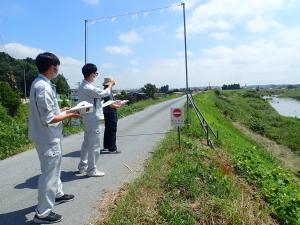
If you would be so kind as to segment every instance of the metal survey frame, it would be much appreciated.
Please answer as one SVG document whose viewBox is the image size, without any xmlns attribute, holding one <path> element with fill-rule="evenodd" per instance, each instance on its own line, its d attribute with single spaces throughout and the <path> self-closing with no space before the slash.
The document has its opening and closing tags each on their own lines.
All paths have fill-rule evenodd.
<svg viewBox="0 0 300 225">
<path fill-rule="evenodd" d="M 197 117 L 199 120 L 200 124 L 204 131 L 206 136 L 207 144 L 209 146 L 214 149 L 213 144 L 209 136 L 210 132 L 218 141 L 219 139 L 219 133 L 217 129 L 216 133 L 214 132 L 201 112 L 195 103 L 192 93 L 189 91 L 187 91 L 186 94 L 195 112 Z"/>
<path fill-rule="evenodd" d="M 186 86 L 186 94 L 189 90 L 188 73 L 187 53 L 187 49 L 186 30 L 186 23 L 185 8 L 185 4 L 186 3 L 182 2 L 177 6 L 180 6 L 181 4 L 183 11 L 183 16 L 184 34 L 184 39 L 185 57 L 185 68 Z M 85 62 L 86 65 L 87 61 L 87 35 L 88 31 L 87 29 L 87 25 L 89 21 L 90 20 L 86 19 L 84 21 L 84 48 Z M 189 101 L 188 94 L 187 96 L 187 109 L 186 107 L 187 113 L 187 119 L 189 125 L 191 120 L 190 116 Z M 132 13 L 127 13 L 122 15 L 121 16 L 131 15 L 130 14 Z M 155 10 L 157 9 L 152 9 L 149 11 Z M 145 11 L 140 11 L 142 12 L 146 11 L 144 10 Z"/>
</svg>

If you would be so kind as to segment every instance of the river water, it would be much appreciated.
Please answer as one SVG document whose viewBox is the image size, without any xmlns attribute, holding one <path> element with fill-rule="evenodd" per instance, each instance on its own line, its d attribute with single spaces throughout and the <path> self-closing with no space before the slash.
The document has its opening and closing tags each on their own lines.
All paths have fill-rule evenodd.
<svg viewBox="0 0 300 225">
<path fill-rule="evenodd" d="M 281 115 L 289 117 L 295 117 L 300 118 L 300 101 L 290 98 L 284 98 L 272 97 L 272 99 L 268 101 L 274 109 Z"/>
</svg>

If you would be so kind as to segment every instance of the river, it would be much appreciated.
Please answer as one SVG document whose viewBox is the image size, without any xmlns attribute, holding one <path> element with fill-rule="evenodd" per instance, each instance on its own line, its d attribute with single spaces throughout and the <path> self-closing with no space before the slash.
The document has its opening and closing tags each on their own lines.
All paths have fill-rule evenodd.
<svg viewBox="0 0 300 225">
<path fill-rule="evenodd" d="M 290 98 L 282 98 L 274 97 L 274 95 L 270 101 L 269 99 L 269 102 L 274 109 L 281 115 L 289 117 L 295 117 L 300 118 L 300 101 Z"/>
</svg>

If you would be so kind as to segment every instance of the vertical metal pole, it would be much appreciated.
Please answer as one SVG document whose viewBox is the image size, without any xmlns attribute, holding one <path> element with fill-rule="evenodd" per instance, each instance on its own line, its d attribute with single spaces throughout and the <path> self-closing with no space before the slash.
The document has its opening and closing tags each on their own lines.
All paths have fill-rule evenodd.
<svg viewBox="0 0 300 225">
<path fill-rule="evenodd" d="M 26 85 L 25 72 L 25 68 L 23 68 L 23 72 L 24 86 L 24 92 L 25 104 L 26 102 Z"/>
<path fill-rule="evenodd" d="M 185 65 L 186 81 L 186 94 L 189 90 L 188 81 L 188 73 L 187 56 L 187 51 L 186 34 L 186 26 L 185 9 L 185 3 L 181 3 L 181 4 L 183 7 L 183 14 L 184 30 L 184 36 L 185 52 Z M 187 120 L 189 125 L 191 121 L 190 120 L 189 103 L 188 94 L 187 97 Z"/>
<path fill-rule="evenodd" d="M 87 62 L 87 24 L 88 20 L 84 20 L 85 24 L 85 65 Z"/>
<path fill-rule="evenodd" d="M 206 133 L 207 145 L 209 146 L 210 145 L 209 140 L 209 131 L 208 124 L 205 125 L 206 129 Z"/>
<path fill-rule="evenodd" d="M 178 133 L 179 147 L 181 151 L 181 129 L 178 125 Z"/>
</svg>

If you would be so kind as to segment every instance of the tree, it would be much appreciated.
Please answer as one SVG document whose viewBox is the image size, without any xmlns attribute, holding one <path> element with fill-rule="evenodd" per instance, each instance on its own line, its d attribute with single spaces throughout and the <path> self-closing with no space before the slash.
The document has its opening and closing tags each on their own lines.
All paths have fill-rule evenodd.
<svg viewBox="0 0 300 225">
<path fill-rule="evenodd" d="M 222 87 L 222 90 L 235 90 L 240 89 L 240 84 L 233 84 L 225 85 L 225 83 Z"/>
<path fill-rule="evenodd" d="M 129 101 L 129 105 L 130 104 L 135 102 L 135 99 L 130 95 L 123 90 L 121 92 L 117 97 L 119 100 L 127 100 Z"/>
<path fill-rule="evenodd" d="M 16 92 L 24 97 L 24 89 L 25 91 L 24 82 L 24 70 L 25 72 L 26 94 L 26 96 L 28 96 L 30 91 L 30 88 L 31 84 L 36 76 L 38 75 L 38 71 L 35 65 L 35 61 L 34 60 L 30 58 L 22 59 L 23 60 L 15 59 L 4 52 L 0 52 L 0 81 L 7 82 L 10 84 L 10 85 Z"/>
<path fill-rule="evenodd" d="M 15 116 L 17 113 L 20 106 L 21 100 L 19 96 L 10 86 L 7 82 L 0 82 L 0 101 L 1 105 L 5 107 L 8 111 L 8 112 L 11 116 Z"/>
<path fill-rule="evenodd" d="M 160 90 L 161 93 L 168 93 L 169 89 L 169 85 L 165 85 L 161 87 Z"/>
<path fill-rule="evenodd" d="M 145 85 L 144 86 L 142 89 L 143 91 L 148 97 L 153 98 L 154 98 L 155 93 L 159 92 L 158 91 L 158 90 L 154 84 L 149 83 Z"/>
<path fill-rule="evenodd" d="M 66 79 L 65 78 L 62 74 L 59 74 L 57 77 L 52 80 L 52 82 L 56 85 L 56 89 L 57 93 L 63 95 L 68 96 L 70 91 L 70 88 L 68 84 Z"/>
</svg>

